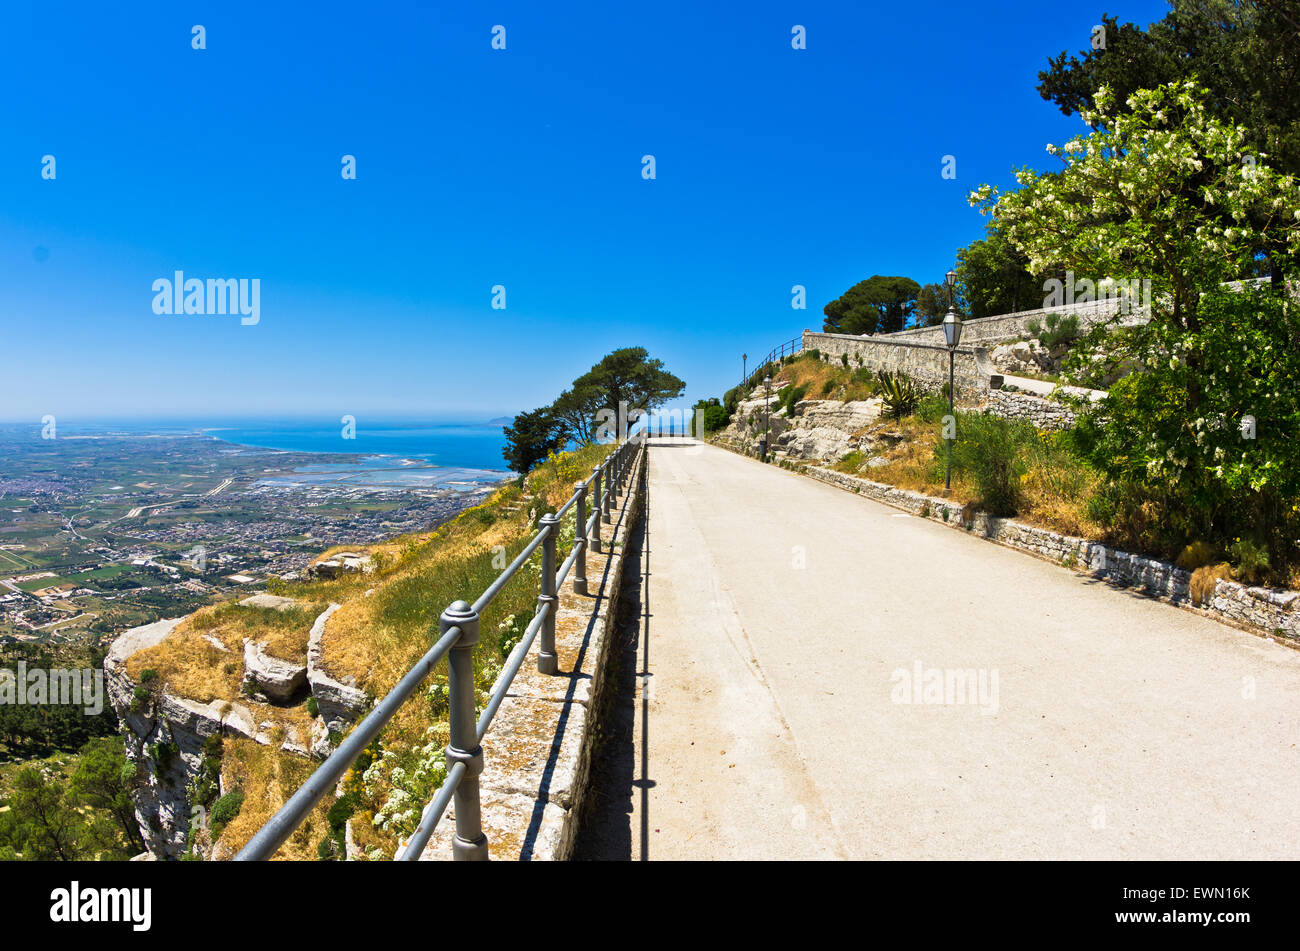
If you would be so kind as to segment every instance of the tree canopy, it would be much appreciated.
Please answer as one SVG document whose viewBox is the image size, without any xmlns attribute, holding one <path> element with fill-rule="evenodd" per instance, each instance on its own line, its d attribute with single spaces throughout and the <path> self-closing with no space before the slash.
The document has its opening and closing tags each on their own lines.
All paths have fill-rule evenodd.
<svg viewBox="0 0 1300 951">
<path fill-rule="evenodd" d="M 825 319 L 823 328 L 826 332 L 857 335 L 895 332 L 904 328 L 915 311 L 921 285 L 908 277 L 875 275 L 870 278 L 859 282 L 824 308 Z"/>
<path fill-rule="evenodd" d="M 681 395 L 685 388 L 685 382 L 664 369 L 662 360 L 651 358 L 644 347 L 629 347 L 612 351 L 574 381 L 552 404 L 516 416 L 511 425 L 505 428 L 506 443 L 503 454 L 511 470 L 524 474 L 549 455 L 572 443 L 589 444 L 599 437 L 602 420 L 608 420 L 611 427 L 635 410 L 650 411 Z"/>
</svg>

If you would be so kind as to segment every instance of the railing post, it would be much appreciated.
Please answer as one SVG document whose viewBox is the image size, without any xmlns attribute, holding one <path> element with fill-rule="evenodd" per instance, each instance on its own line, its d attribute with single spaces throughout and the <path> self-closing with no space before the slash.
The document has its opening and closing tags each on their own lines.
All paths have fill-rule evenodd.
<svg viewBox="0 0 1300 951">
<path fill-rule="evenodd" d="M 548 529 L 542 545 L 542 572 L 538 602 L 538 612 L 549 606 L 539 634 L 540 640 L 537 668 L 540 673 L 552 675 L 558 672 L 558 661 L 555 642 L 556 616 L 558 601 L 555 585 L 556 573 L 556 542 L 559 529 L 559 519 L 553 512 L 542 517 L 539 524 Z"/>
<path fill-rule="evenodd" d="M 473 659 L 473 647 L 479 639 L 480 627 L 479 615 L 463 600 L 457 600 L 440 616 L 440 627 L 443 635 L 453 627 L 459 627 L 462 633 L 448 654 L 449 726 L 450 741 L 446 751 L 446 761 L 449 768 L 457 762 L 463 762 L 467 769 L 454 794 L 454 803 L 456 832 L 453 841 L 453 858 L 459 861 L 480 861 L 489 859 L 488 841 L 482 830 L 479 781 L 478 777 L 483 768 L 483 753 L 477 737 Z"/>
<path fill-rule="evenodd" d="M 579 480 L 574 486 L 577 497 L 575 502 L 576 520 L 575 544 L 577 551 L 574 568 L 575 574 L 572 587 L 575 594 L 588 595 L 588 583 L 586 565 L 586 551 L 587 547 L 586 524 L 587 516 L 586 499 L 587 483 Z"/>
<path fill-rule="evenodd" d="M 600 528 L 603 515 L 602 508 L 602 495 L 601 491 L 602 479 L 602 471 L 599 465 L 593 467 L 591 481 L 593 486 L 592 507 L 594 516 L 592 534 L 590 540 L 591 549 L 595 554 L 600 554 L 602 550 L 601 533 Z"/>
<path fill-rule="evenodd" d="M 613 453 L 604 462 L 605 484 L 603 502 L 602 506 L 604 522 L 611 523 L 612 501 L 614 483 L 613 472 Z"/>
</svg>

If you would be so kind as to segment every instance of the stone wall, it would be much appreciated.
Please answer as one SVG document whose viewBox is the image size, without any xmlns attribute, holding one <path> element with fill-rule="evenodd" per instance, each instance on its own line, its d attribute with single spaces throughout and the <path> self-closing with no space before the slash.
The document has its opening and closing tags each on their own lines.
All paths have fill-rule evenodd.
<svg viewBox="0 0 1300 951">
<path fill-rule="evenodd" d="M 988 394 L 987 412 L 1003 418 L 1023 420 L 1031 423 L 1039 429 L 1060 430 L 1073 428 L 1077 419 L 1077 412 L 1068 405 L 1030 394 L 999 389 L 991 389 Z"/>
<path fill-rule="evenodd" d="M 1160 560 L 1126 552 L 1100 543 L 972 511 L 949 500 L 925 495 L 824 468 L 810 466 L 802 470 L 813 478 L 923 517 L 972 532 L 999 543 L 1077 569 L 1117 585 L 1135 589 L 1179 606 L 1196 607 L 1212 617 L 1300 647 L 1300 592 L 1247 586 L 1224 579 L 1217 580 L 1212 597 L 1204 604 L 1194 605 L 1190 591 L 1191 572 Z"/>
<path fill-rule="evenodd" d="M 900 372 L 930 389 L 937 389 L 949 381 L 949 352 L 947 347 L 925 342 L 880 337 L 819 333 L 805 330 L 803 334 L 803 350 L 819 350 L 824 361 L 840 362 L 842 355 L 848 355 L 850 368 L 861 366 L 874 371 Z M 982 402 L 994 372 L 987 350 L 962 346 L 955 353 L 954 372 L 958 396 L 968 395 L 978 402 Z"/>
<path fill-rule="evenodd" d="M 963 345 L 992 345 L 1031 336 L 1029 324 L 1035 321 L 1043 325 L 1049 313 L 1077 316 L 1082 330 L 1114 317 L 1119 304 L 1118 300 L 1101 300 L 1046 309 L 1036 309 L 963 321 L 961 339 Z M 944 338 L 941 326 L 908 329 L 889 334 L 878 335 L 871 339 L 892 340 L 906 340 L 944 345 Z"/>
</svg>

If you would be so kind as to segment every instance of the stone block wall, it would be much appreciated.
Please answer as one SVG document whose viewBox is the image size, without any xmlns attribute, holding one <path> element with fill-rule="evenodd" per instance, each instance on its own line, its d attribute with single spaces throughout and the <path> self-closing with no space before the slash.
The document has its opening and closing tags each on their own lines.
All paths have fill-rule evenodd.
<svg viewBox="0 0 1300 951">
<path fill-rule="evenodd" d="M 1068 405 L 1030 394 L 999 389 L 991 389 L 988 394 L 987 412 L 1003 418 L 1025 420 L 1040 429 L 1061 430 L 1073 428 L 1077 419 L 1077 412 Z"/>
<path fill-rule="evenodd" d="M 930 343 L 881 337 L 818 333 L 804 330 L 803 350 L 817 349 L 828 362 L 839 362 L 842 355 L 848 355 L 850 369 L 860 365 L 874 371 L 900 372 L 931 389 L 937 389 L 949 381 L 949 352 L 947 347 Z M 989 387 L 993 369 L 987 351 L 963 346 L 956 350 L 954 369 L 955 381 L 959 396 L 969 395 L 981 403 Z"/>
<path fill-rule="evenodd" d="M 1035 321 L 1044 325 L 1048 313 L 1071 314 L 1078 318 L 1082 330 L 1113 317 L 1119 305 L 1118 300 L 1100 300 L 1086 303 L 1067 305 L 1046 309 L 1042 308 L 963 321 L 961 340 L 962 345 L 994 345 L 1030 336 L 1029 324 Z M 894 340 L 907 340 L 943 345 L 944 339 L 941 326 L 908 329 L 889 334 L 878 335 L 871 339 Z"/>
</svg>

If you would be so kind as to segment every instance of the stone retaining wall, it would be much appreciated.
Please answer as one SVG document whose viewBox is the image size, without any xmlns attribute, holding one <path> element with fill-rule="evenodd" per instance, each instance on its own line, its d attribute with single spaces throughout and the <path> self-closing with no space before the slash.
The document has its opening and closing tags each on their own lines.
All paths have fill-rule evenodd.
<svg viewBox="0 0 1300 951">
<path fill-rule="evenodd" d="M 812 465 L 802 470 L 818 480 L 929 519 L 969 531 L 1012 548 L 1028 552 L 1069 567 L 1078 568 L 1114 584 L 1135 589 L 1182 607 L 1197 607 L 1212 617 L 1300 647 L 1300 591 L 1252 587 L 1221 579 L 1216 582 L 1212 598 L 1205 604 L 1193 605 L 1190 590 L 1191 572 L 1160 560 L 1125 552 L 1098 542 L 1062 534 L 983 513 L 970 512 L 950 500 L 930 496 Z"/>
<path fill-rule="evenodd" d="M 840 362 L 842 355 L 848 355 L 851 370 L 861 366 L 874 371 L 900 372 L 930 389 L 937 389 L 949 381 L 949 352 L 947 347 L 924 342 L 878 337 L 820 333 L 805 330 L 803 334 L 803 351 L 815 349 L 829 362 Z M 954 369 L 955 380 L 958 394 L 966 393 L 982 400 L 990 385 L 990 377 L 995 374 L 987 351 L 963 346 L 956 350 Z"/>
<path fill-rule="evenodd" d="M 1002 389 L 991 389 L 988 394 L 988 402 L 985 408 L 989 413 L 1003 418 L 1025 420 L 1040 429 L 1061 430 L 1073 428 L 1077 419 L 1077 412 L 1070 406 L 1031 394 L 1007 391 Z"/>
<path fill-rule="evenodd" d="M 1044 325 L 1048 313 L 1078 316 L 1081 330 L 1085 330 L 1114 316 L 1120 302 L 1112 299 L 1056 307 L 1048 309 L 1042 308 L 963 321 L 961 339 L 962 344 L 983 345 L 1002 343 L 1030 336 L 1029 324 L 1035 321 Z M 944 339 L 941 326 L 906 329 L 889 334 L 878 335 L 872 339 L 891 340 L 907 340 L 943 345 Z M 1135 320 L 1143 319 L 1135 315 Z"/>
</svg>

